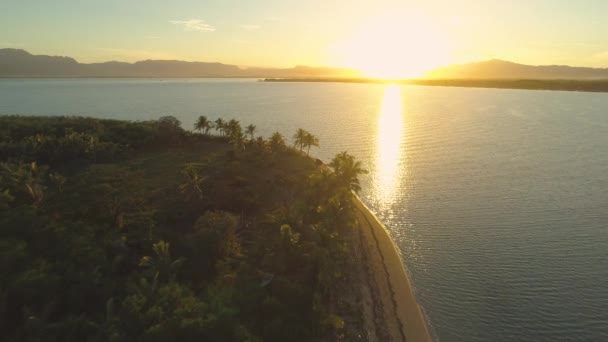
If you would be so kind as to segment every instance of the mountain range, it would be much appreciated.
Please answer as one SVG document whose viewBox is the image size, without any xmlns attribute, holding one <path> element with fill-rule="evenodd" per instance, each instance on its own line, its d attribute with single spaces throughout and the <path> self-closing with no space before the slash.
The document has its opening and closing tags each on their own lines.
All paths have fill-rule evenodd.
<svg viewBox="0 0 608 342">
<path fill-rule="evenodd" d="M 426 74 L 426 78 L 459 79 L 536 79 L 540 80 L 551 79 L 576 80 L 581 79 L 608 79 L 608 68 L 575 67 L 562 65 L 548 65 L 536 66 L 520 64 L 496 59 L 486 61 L 463 64 L 455 64 L 433 70 Z"/>
<path fill-rule="evenodd" d="M 318 77 L 355 77 L 360 76 L 359 72 L 353 69 L 298 66 L 291 68 L 260 68 L 256 67 L 244 68 L 234 65 L 219 63 L 197 62 L 190 62 L 174 60 L 148 60 L 131 63 L 113 61 L 100 63 L 79 63 L 74 58 L 59 56 L 33 55 L 24 50 L 16 49 L 0 49 L 0 77 L 12 77 L 16 78 L 35 77 L 129 77 L 156 78 L 179 78 L 232 77 L 274 77 L 278 78 L 295 77 L 313 78 Z"/>
<path fill-rule="evenodd" d="M 36 77 L 114 77 L 170 78 L 234 77 L 281 78 L 352 78 L 363 77 L 359 71 L 346 68 L 316 67 L 298 66 L 291 68 L 275 68 L 241 67 L 224 63 L 191 62 L 172 60 L 148 60 L 131 63 L 113 61 L 101 63 L 80 63 L 73 58 L 60 56 L 33 55 L 22 49 L 0 49 L 0 77 L 9 78 Z M 560 65 L 532 66 L 494 59 L 488 61 L 451 65 L 430 71 L 425 77 L 432 79 L 596 79 L 608 79 L 608 68 L 573 67 Z"/>
</svg>

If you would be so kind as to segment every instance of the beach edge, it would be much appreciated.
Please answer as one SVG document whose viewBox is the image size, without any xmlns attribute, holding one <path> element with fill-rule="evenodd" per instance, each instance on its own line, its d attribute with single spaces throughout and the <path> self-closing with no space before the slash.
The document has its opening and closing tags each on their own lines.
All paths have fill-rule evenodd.
<svg viewBox="0 0 608 342">
<path fill-rule="evenodd" d="M 418 303 L 413 290 L 412 283 L 408 275 L 405 265 L 397 248 L 384 225 L 362 201 L 358 196 L 354 196 L 354 202 L 357 209 L 364 218 L 365 222 L 360 222 L 359 225 L 365 239 L 375 241 L 367 241 L 376 245 L 382 261 L 383 265 L 371 265 L 376 273 L 386 273 L 387 281 L 393 306 L 392 311 L 387 315 L 396 315 L 399 322 L 400 335 L 407 341 L 432 341 L 425 316 L 421 307 Z M 377 269 L 380 267 L 384 269 Z"/>
</svg>

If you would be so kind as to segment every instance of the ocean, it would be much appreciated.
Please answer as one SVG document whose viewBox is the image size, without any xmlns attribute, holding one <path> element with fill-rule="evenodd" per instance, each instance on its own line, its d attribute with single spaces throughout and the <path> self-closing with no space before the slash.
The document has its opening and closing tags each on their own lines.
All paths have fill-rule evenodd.
<svg viewBox="0 0 608 342">
<path fill-rule="evenodd" d="M 240 120 L 242 124 L 255 124 L 259 135 L 268 136 L 276 130 L 290 138 L 298 127 L 318 135 L 321 147 L 310 152 L 325 161 L 344 149 L 355 155 L 371 173 L 363 177 L 361 197 L 385 224 L 401 252 L 415 288 L 415 293 L 428 318 L 435 340 L 445 341 L 608 341 L 608 94 L 594 93 L 332 83 L 268 83 L 238 79 L 0 79 L 0 115 L 74 115 L 142 121 L 172 114 L 189 130 L 198 116 Z"/>
</svg>

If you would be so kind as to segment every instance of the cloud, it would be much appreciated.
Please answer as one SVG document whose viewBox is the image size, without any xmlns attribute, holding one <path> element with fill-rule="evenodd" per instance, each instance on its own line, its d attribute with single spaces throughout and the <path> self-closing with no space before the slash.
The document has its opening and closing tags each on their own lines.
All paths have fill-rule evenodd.
<svg viewBox="0 0 608 342">
<path fill-rule="evenodd" d="M 241 25 L 241 28 L 247 31 L 252 31 L 260 29 L 260 27 L 259 25 L 255 25 L 247 24 L 245 25 Z"/>
<path fill-rule="evenodd" d="M 175 25 L 182 26 L 184 30 L 188 32 L 192 31 L 205 32 L 215 32 L 216 28 L 204 22 L 204 20 L 198 19 L 191 19 L 187 20 L 172 20 L 168 22 Z"/>
</svg>

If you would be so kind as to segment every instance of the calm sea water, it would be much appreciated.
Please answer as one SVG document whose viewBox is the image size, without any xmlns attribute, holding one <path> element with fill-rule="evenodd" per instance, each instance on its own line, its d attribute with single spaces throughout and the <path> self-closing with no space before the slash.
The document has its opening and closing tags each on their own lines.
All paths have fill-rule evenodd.
<svg viewBox="0 0 608 342">
<path fill-rule="evenodd" d="M 364 178 L 362 196 L 388 227 L 403 256 L 414 283 L 417 297 L 427 313 L 435 338 L 442 341 L 608 341 L 608 94 L 564 92 L 318 83 L 264 83 L 247 80 L 0 80 L 0 114 L 75 115 L 134 120 L 153 119 L 163 115 L 175 115 L 189 129 L 197 116 L 236 118 L 245 124 L 254 123 L 263 136 L 277 130 L 289 137 L 299 126 L 318 134 L 322 146 L 313 153 L 327 162 L 338 151 L 347 150 L 363 161 L 370 174 Z"/>
</svg>

